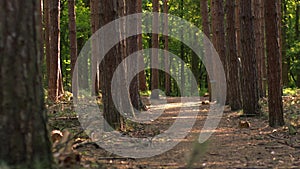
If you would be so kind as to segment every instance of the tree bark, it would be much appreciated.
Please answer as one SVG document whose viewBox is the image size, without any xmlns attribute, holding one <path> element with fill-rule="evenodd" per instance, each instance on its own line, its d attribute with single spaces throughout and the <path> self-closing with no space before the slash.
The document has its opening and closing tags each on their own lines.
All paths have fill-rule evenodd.
<svg viewBox="0 0 300 169">
<path fill-rule="evenodd" d="M 92 54 L 91 63 L 92 82 L 92 95 L 98 95 L 100 90 L 100 71 L 101 67 L 97 65 L 99 65 L 99 63 L 97 61 L 97 55 L 98 55 L 97 51 L 99 51 L 99 47 L 94 45 L 93 44 L 99 44 L 97 37 L 92 40 Z M 99 5 L 100 1 L 98 0 L 92 0 L 90 1 L 91 11 L 91 19 L 92 33 L 94 34 L 100 27 L 100 21 L 99 17 L 100 17 Z"/>
<path fill-rule="evenodd" d="M 200 3 L 201 10 L 202 22 L 203 31 L 205 35 L 206 35 L 208 39 L 211 39 L 210 33 L 210 29 L 209 25 L 210 25 L 209 19 L 208 4 L 207 0 L 201 0 Z M 210 49 L 210 44 L 206 41 L 204 41 L 204 50 L 206 58 L 208 58 L 210 55 L 211 50 Z M 209 98 L 210 102 L 212 100 L 211 89 L 210 77 L 208 75 L 207 77 L 208 89 L 209 94 Z M 205 68 L 210 69 L 211 69 L 213 63 L 208 59 L 206 59 L 206 62 L 208 67 Z"/>
<path fill-rule="evenodd" d="M 50 73 L 49 72 L 48 96 L 50 100 L 51 101 L 56 102 L 60 99 L 59 98 L 63 93 L 62 75 L 61 71 L 60 54 L 60 0 L 52 0 L 49 5 L 50 9 L 50 61 L 50 69 L 49 67 Z"/>
<path fill-rule="evenodd" d="M 117 91 L 112 92 L 111 89 L 112 79 L 115 71 L 117 67 L 125 56 L 123 44 L 119 43 L 112 48 L 106 55 L 103 61 L 103 67 L 100 69 L 103 70 L 103 74 L 101 77 L 103 82 L 106 82 L 102 84 L 102 96 L 104 108 L 104 112 L 103 115 L 109 125 L 104 125 L 104 129 L 108 131 L 112 128 L 117 130 L 124 128 L 124 119 L 118 111 L 115 106 L 112 98 L 115 97 Z M 103 3 L 100 3 L 100 10 L 101 14 L 100 21 L 101 26 L 103 26 L 117 18 L 121 17 L 124 13 L 124 0 L 104 0 Z M 108 38 L 111 36 L 122 36 L 120 30 L 121 30 L 120 25 L 115 25 L 111 30 L 111 34 L 107 35 L 103 38 Z M 118 78 L 119 82 L 122 80 Z M 123 72 L 125 72 L 125 68 L 124 70 Z M 102 45 L 104 44 L 99 44 Z"/>
<path fill-rule="evenodd" d="M 261 40 L 260 40 L 262 44 L 261 55 L 262 58 L 261 63 L 262 68 L 261 72 L 262 78 L 262 97 L 266 97 L 267 83 L 267 78 L 266 57 L 265 50 L 266 52 L 265 39 L 265 24 L 264 7 L 265 1 L 263 0 L 261 0 L 260 5 L 261 11 L 261 15 L 260 24 L 262 32 Z"/>
<path fill-rule="evenodd" d="M 75 77 L 77 78 L 77 76 L 74 76 L 73 75 L 74 70 L 77 58 L 77 47 L 76 24 L 76 19 L 75 4 L 75 0 L 68 0 L 69 16 L 69 30 L 70 48 L 71 66 L 71 79 L 76 81 L 77 83 L 77 79 L 72 79 Z M 77 85 L 76 85 L 72 88 L 76 90 L 74 91 L 72 91 L 74 95 L 74 97 L 77 97 Z"/>
<path fill-rule="evenodd" d="M 139 87 L 141 91 L 145 91 L 147 90 L 146 77 L 145 72 L 144 70 L 140 72 L 138 76 L 139 76 Z M 140 52 L 143 48 L 142 34 L 139 34 L 138 37 L 138 49 Z M 144 58 L 143 55 L 140 55 L 138 59 L 138 66 L 140 66 L 142 68 L 146 67 L 145 66 Z M 142 13 L 142 0 L 137 0 L 137 13 Z M 138 30 L 142 30 L 142 18 L 139 18 L 137 22 L 138 22 Z"/>
<path fill-rule="evenodd" d="M 281 64 L 280 35 L 280 28 L 279 30 L 281 19 L 279 11 L 280 7 L 280 0 L 275 0 L 271 3 L 265 3 L 265 12 L 266 40 L 266 44 L 268 63 L 268 96 L 269 118 L 269 125 L 273 127 L 284 126 L 283 111 L 282 95 L 281 74 Z"/>
<path fill-rule="evenodd" d="M 169 72 L 170 70 L 170 62 L 168 53 L 169 51 L 169 37 L 167 36 L 163 36 L 164 40 L 164 48 L 165 68 L 165 72 Z M 169 28 L 168 23 L 169 25 L 168 18 L 168 0 L 164 0 L 163 3 L 163 12 L 167 15 L 164 18 L 164 29 L 165 35 L 167 35 L 169 30 Z M 167 96 L 170 96 L 171 92 L 171 78 L 169 74 L 167 73 L 165 73 L 165 91 Z"/>
<path fill-rule="evenodd" d="M 45 33 L 45 38 L 44 38 L 46 57 L 47 76 L 48 80 L 50 77 L 50 58 L 51 54 L 50 49 L 50 11 L 49 6 L 50 0 L 44 0 L 44 17 Z"/>
<path fill-rule="evenodd" d="M 263 0 L 255 0 L 253 1 L 254 9 L 253 7 L 254 19 L 254 25 L 255 43 L 255 53 L 257 64 L 257 73 L 258 81 L 259 97 L 263 97 L 264 96 L 263 87 L 263 79 L 262 75 L 263 67 L 262 63 L 264 63 L 264 54 L 265 50 L 264 46 L 264 42 L 260 41 L 262 40 L 261 36 L 264 36 L 261 24 L 261 13 L 264 11 L 261 11 L 261 1 Z"/>
<path fill-rule="evenodd" d="M 11 168 L 34 169 L 41 169 L 39 168 L 51 169 L 52 157 L 46 124 L 46 117 L 44 105 L 44 97 L 43 93 L 41 67 L 42 63 L 41 56 L 41 50 L 42 45 L 40 23 L 40 1 L 33 0 L 23 1 L 16 1 L 4 0 L 0 2 L 0 9 L 1 13 L 0 18 L 0 85 L 0 140 L 2 144 L 0 151 L 0 160 Z"/>
<path fill-rule="evenodd" d="M 129 87 L 131 103 L 136 110 L 139 110 L 140 108 L 140 104 L 139 87 L 139 80 L 138 76 L 135 76 L 129 84 L 130 88 Z M 132 28 L 132 26 L 131 25 L 130 29 L 134 29 L 134 32 L 136 32 L 136 36 L 134 36 L 127 38 L 127 54 L 128 56 L 138 51 L 139 48 L 138 43 L 138 37 L 137 33 L 138 29 L 138 24 L 137 27 Z M 138 4 L 138 0 L 132 0 L 127 2 L 127 15 L 133 14 L 137 13 Z M 139 58 L 135 58 L 138 60 L 131 60 L 131 64 L 130 62 L 128 66 L 130 72 L 127 73 L 132 74 L 137 71 L 138 66 L 138 62 Z M 136 22 L 138 22 L 137 19 Z"/>
<path fill-rule="evenodd" d="M 258 101 L 259 101 L 257 80 L 257 70 L 255 54 L 255 48 L 254 30 L 253 26 L 252 7 L 252 2 L 248 0 L 240 0 L 240 6 L 241 10 L 240 14 L 241 24 L 240 23 L 241 29 L 241 53 L 242 59 L 241 57 L 242 69 L 242 92 L 243 106 L 244 114 L 250 116 L 256 115 L 260 114 L 260 107 Z"/>
<path fill-rule="evenodd" d="M 158 69 L 152 69 L 151 82 L 151 90 L 152 90 L 151 94 L 151 98 L 154 99 L 159 99 L 159 94 L 157 89 L 159 89 L 159 73 Z M 159 38 L 158 34 L 154 34 L 153 32 L 152 37 L 152 48 L 155 48 L 152 51 L 152 62 L 151 60 L 152 65 L 159 65 L 158 52 L 157 50 L 154 50 L 159 48 Z M 159 30 L 158 23 L 159 25 L 158 18 L 159 17 L 154 15 L 152 23 L 152 29 L 154 30 Z M 152 0 L 153 12 L 159 12 L 159 1 L 157 0 Z"/>
<path fill-rule="evenodd" d="M 228 85 L 228 92 L 230 93 L 229 102 L 230 107 L 231 105 L 231 110 L 238 110 L 242 108 L 241 94 L 240 87 L 239 66 L 239 62 L 237 52 L 236 38 L 235 21 L 235 0 L 227 0 L 226 3 L 227 3 L 226 7 L 227 21 L 227 49 L 228 77 L 228 81 L 227 79 Z"/>
<path fill-rule="evenodd" d="M 212 32 L 213 36 L 212 37 L 212 41 L 216 50 L 219 55 L 221 61 L 223 65 L 225 74 L 227 77 L 227 67 L 226 58 L 225 39 L 224 19 L 224 12 L 223 5 L 224 1 L 222 0 L 213 0 L 211 1 L 212 19 Z M 226 103 L 228 103 L 228 98 L 230 93 L 227 93 L 226 99 Z M 223 89 L 219 89 L 217 90 L 221 90 Z M 228 89 L 228 84 L 227 87 Z"/>
<path fill-rule="evenodd" d="M 283 0 L 282 3 L 282 17 L 283 15 L 282 24 L 282 75 L 283 87 L 288 87 L 289 85 L 289 77 L 290 63 L 290 59 L 287 55 L 286 52 L 288 48 L 287 39 L 288 39 L 286 31 L 288 30 L 286 28 L 288 27 L 287 8 L 286 0 Z"/>
</svg>

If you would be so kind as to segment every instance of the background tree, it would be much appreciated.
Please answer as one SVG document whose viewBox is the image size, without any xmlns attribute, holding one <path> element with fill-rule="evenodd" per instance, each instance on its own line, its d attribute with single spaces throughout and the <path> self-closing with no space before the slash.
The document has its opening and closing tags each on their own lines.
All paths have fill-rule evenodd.
<svg viewBox="0 0 300 169">
<path fill-rule="evenodd" d="M 42 44 L 40 28 L 40 1 L 31 0 L 25 1 L 7 1 L 0 1 L 0 8 L 1 12 L 0 21 L 0 51 L 0 117 L 0 140 L 2 144 L 0 151 L 0 161 L 6 163 L 11 168 L 34 169 L 41 169 L 39 168 L 51 169 L 52 156 L 50 148 L 50 144 L 46 127 L 46 117 L 44 109 L 44 99 L 41 76 L 41 67 L 42 63 L 41 58 L 41 52 Z M 19 12 L 16 18 L 16 11 Z"/>
<path fill-rule="evenodd" d="M 288 22 L 287 11 L 287 0 L 282 0 L 282 80 L 284 88 L 289 86 L 289 75 L 290 63 L 290 59 L 287 55 L 287 45 L 288 47 L 287 40 L 287 33 L 286 33 L 288 25 L 287 20 Z"/>
<path fill-rule="evenodd" d="M 70 44 L 70 48 L 71 66 L 71 77 L 73 77 L 73 71 L 76 63 L 77 57 L 77 47 L 76 24 L 76 19 L 75 4 L 75 0 L 68 0 L 69 14 L 69 32 Z M 76 91 L 73 91 L 73 93 L 76 93 Z"/>
<path fill-rule="evenodd" d="M 282 94 L 281 75 L 281 64 L 280 37 L 281 35 L 279 27 L 280 27 L 280 15 L 278 11 L 280 10 L 280 0 L 276 0 L 271 3 L 265 3 L 265 10 L 266 40 L 266 44 L 268 63 L 268 93 L 269 121 L 269 125 L 273 127 L 282 126 L 284 125 L 283 112 Z"/>
<path fill-rule="evenodd" d="M 91 70 L 92 76 L 90 77 L 96 77 L 94 78 L 93 78 L 92 95 L 97 95 L 99 94 L 100 86 L 100 66 L 97 65 L 99 64 L 97 61 L 97 52 L 99 49 L 99 47 L 94 45 L 92 47 L 92 51 L 93 55 L 91 61 Z M 92 33 L 94 34 L 100 27 L 100 21 L 99 17 L 100 17 L 99 5 L 100 1 L 98 0 L 92 0 L 90 1 L 91 15 L 91 21 Z M 97 37 L 92 40 L 92 44 L 99 44 Z"/>
<path fill-rule="evenodd" d="M 243 106 L 243 110 L 245 115 L 255 115 L 260 114 L 260 107 L 258 102 L 259 100 L 258 94 L 257 75 L 257 68 L 255 54 L 255 44 L 253 23 L 252 10 L 252 2 L 248 0 L 240 0 L 240 17 L 241 25 L 240 23 L 241 35 L 241 47 L 242 79 L 242 92 Z"/>
<path fill-rule="evenodd" d="M 144 70 L 140 72 L 138 76 L 139 76 L 139 87 L 141 91 L 145 91 L 147 90 L 147 86 L 146 81 L 145 71 Z M 139 51 L 143 49 L 143 38 L 142 34 L 139 34 L 138 37 L 138 49 Z M 143 4 L 142 0 L 137 0 L 137 13 L 142 13 L 143 11 Z M 143 69 L 145 66 L 145 64 L 143 55 L 140 55 L 138 59 L 138 66 L 141 66 Z M 142 30 L 142 18 L 139 18 L 137 22 L 138 22 L 138 30 Z"/>
<path fill-rule="evenodd" d="M 228 86 L 229 100 L 229 105 L 231 106 L 231 110 L 238 110 L 242 108 L 241 94 L 240 87 L 239 66 L 239 62 L 237 52 L 236 38 L 235 21 L 235 0 L 226 0 L 226 4 L 227 32 L 227 48 L 228 78 L 227 80 Z"/>
<path fill-rule="evenodd" d="M 202 25 L 203 33 L 208 37 L 206 38 L 211 39 L 210 26 L 209 18 L 208 5 L 208 1 L 206 0 L 201 0 L 200 2 L 202 22 Z M 210 56 L 210 54 L 209 43 L 205 41 L 204 43 L 205 47 L 205 54 L 206 56 Z M 211 78 L 207 77 L 208 89 L 209 95 L 209 99 L 211 102 L 211 86 L 210 79 Z M 208 58 L 206 61 L 207 65 L 213 66 L 212 65 L 212 63 L 208 61 L 210 60 Z"/>
<path fill-rule="evenodd" d="M 130 92 L 130 96 L 131 102 L 133 106 L 136 110 L 139 110 L 140 97 L 139 94 L 139 80 L 138 76 L 135 76 L 130 83 L 130 89 L 129 87 Z M 137 36 L 134 36 L 127 38 L 127 56 L 128 56 L 138 51 L 139 47 L 138 42 L 138 38 L 139 36 L 135 35 Z M 138 5 L 138 0 L 131 0 L 126 3 L 127 5 L 127 15 L 129 15 L 137 13 Z M 127 72 L 130 74 L 136 71 L 138 67 L 138 61 L 134 60 L 130 60 L 133 62 L 129 63 L 128 67 L 131 72 Z M 132 27 L 131 25 L 130 29 L 135 32 L 136 32 L 137 35 L 138 28 L 138 24 L 137 27 Z M 135 20 L 135 22 L 138 22 L 138 20 Z M 137 60 L 140 58 L 136 58 Z"/>
<path fill-rule="evenodd" d="M 262 92 L 259 96 L 266 97 L 267 83 L 267 78 L 266 57 L 265 50 L 266 52 L 265 39 L 265 24 L 264 9 L 264 5 L 265 1 L 261 0 L 260 3 L 260 26 L 261 26 L 260 30 L 262 35 L 260 37 L 261 39 L 259 40 L 262 46 L 260 49 L 260 54 L 262 59 L 261 62 L 261 67 L 262 85 Z"/>
<path fill-rule="evenodd" d="M 51 54 L 50 49 L 50 17 L 50 11 L 49 7 L 50 5 L 50 1 L 48 0 L 44 0 L 43 6 L 44 8 L 44 13 L 43 17 L 44 21 L 44 27 L 45 27 L 44 31 L 45 31 L 44 35 L 45 35 L 44 39 L 45 49 L 46 62 L 47 76 L 45 77 L 49 78 L 50 76 L 50 58 Z"/>
<path fill-rule="evenodd" d="M 116 108 L 112 99 L 114 94 L 115 97 L 116 93 L 112 93 L 111 89 L 112 79 L 115 70 L 125 56 L 123 44 L 119 43 L 112 48 L 106 55 L 106 56 L 102 62 L 104 66 L 100 69 L 103 70 L 102 81 L 105 81 L 102 86 L 102 95 L 104 110 L 103 116 L 111 127 L 115 129 L 122 129 L 124 126 L 124 120 L 123 118 Z M 101 27 L 108 23 L 124 15 L 124 4 L 125 4 L 123 0 L 105 0 L 99 5 L 101 14 L 100 21 Z M 109 38 L 109 36 L 122 36 L 120 30 L 122 29 L 118 25 L 114 25 L 116 26 L 111 30 L 112 34 L 106 36 L 102 38 Z M 105 126 L 105 130 L 111 129 L 107 126 Z M 123 73 L 126 70 L 124 69 Z"/>
<path fill-rule="evenodd" d="M 50 37 L 48 37 L 50 40 L 50 60 L 49 58 L 50 63 L 48 84 L 48 96 L 50 100 L 56 102 L 63 93 L 64 92 L 63 88 L 62 77 L 61 69 L 60 54 L 60 0 L 51 0 L 53 1 L 49 1 L 50 17 L 50 28 L 49 26 L 50 32 Z"/>
<path fill-rule="evenodd" d="M 151 91 L 152 89 L 151 98 L 154 99 L 159 99 L 159 93 L 154 89 L 158 89 L 159 87 L 159 71 L 156 69 L 152 69 L 151 80 Z M 158 52 L 157 50 L 154 50 L 159 48 L 159 38 L 158 34 L 154 34 L 153 32 L 152 37 L 152 48 L 155 48 L 152 51 L 152 62 L 151 60 L 152 65 L 159 65 Z M 152 29 L 158 31 L 158 18 L 157 14 L 156 16 L 154 15 L 152 22 Z M 159 1 L 157 0 L 153 0 L 152 2 L 153 12 L 159 12 Z"/>
<path fill-rule="evenodd" d="M 212 27 L 212 43 L 213 43 L 215 48 L 216 48 L 217 53 L 218 53 L 223 65 L 225 74 L 227 75 L 227 70 L 226 55 L 225 42 L 225 38 L 224 19 L 225 19 L 224 14 L 224 1 L 222 0 L 212 0 L 211 3 L 212 19 L 211 23 Z M 227 99 L 229 93 L 227 93 L 226 102 L 228 102 L 228 97 Z M 221 90 L 223 89 L 218 89 Z"/>
<path fill-rule="evenodd" d="M 263 22 L 261 22 L 262 18 L 262 14 L 263 12 L 261 6 L 262 0 L 254 0 L 253 3 L 254 22 L 254 26 L 255 44 L 255 53 L 257 64 L 257 73 L 258 81 L 259 97 L 264 97 L 265 92 L 263 86 L 264 72 L 266 70 L 262 69 L 266 66 L 262 65 L 265 64 L 265 43 L 261 37 L 264 36 L 264 27 L 262 26 Z"/>
<path fill-rule="evenodd" d="M 169 37 L 167 36 L 163 36 L 164 45 L 164 49 L 165 67 L 165 72 L 170 71 L 170 62 L 168 53 L 169 49 Z M 168 22 L 168 0 L 163 0 L 163 11 L 166 15 L 165 15 L 163 23 L 164 23 L 164 30 L 165 34 L 168 34 L 168 28 L 169 30 Z M 171 78 L 169 74 L 167 73 L 165 73 L 165 92 L 167 96 L 169 96 L 171 92 Z"/>
</svg>

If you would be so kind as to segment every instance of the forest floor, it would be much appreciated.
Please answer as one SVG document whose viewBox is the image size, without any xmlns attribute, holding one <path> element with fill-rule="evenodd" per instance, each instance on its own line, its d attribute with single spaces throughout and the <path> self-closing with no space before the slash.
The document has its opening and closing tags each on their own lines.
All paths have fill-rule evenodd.
<svg viewBox="0 0 300 169">
<path fill-rule="evenodd" d="M 75 140 L 69 144 L 69 148 L 62 148 L 54 144 L 53 149 L 54 155 L 57 162 L 61 168 L 110 168 L 127 169 L 131 168 L 146 169 L 163 168 L 167 169 L 178 168 L 186 168 L 187 163 L 192 163 L 191 168 L 300 168 L 300 136 L 297 132 L 300 120 L 300 96 L 284 96 L 284 104 L 285 118 L 287 125 L 283 127 L 275 129 L 268 126 L 268 120 L 266 115 L 259 117 L 246 118 L 241 116 L 242 111 L 233 112 L 226 106 L 224 113 L 216 131 L 205 144 L 198 145 L 196 142 L 207 116 L 210 104 L 202 104 L 209 98 L 201 97 L 194 106 L 199 106 L 199 112 L 194 126 L 190 133 L 173 148 L 165 153 L 153 157 L 140 159 L 128 158 L 124 158 L 113 154 L 103 149 L 95 144 L 84 134 L 80 133 L 81 128 L 76 116 L 68 105 L 63 103 L 55 106 L 49 107 L 49 125 L 51 130 L 56 129 L 62 130 L 66 129 L 74 135 Z M 174 122 L 181 108 L 174 103 L 180 102 L 180 98 L 168 98 L 165 104 L 169 106 L 160 117 L 151 124 L 151 127 L 136 126 L 126 134 L 132 136 L 142 137 L 153 136 L 153 133 L 159 133 L 165 131 Z M 267 113 L 267 105 L 266 100 L 262 100 L 261 104 L 264 112 Z M 149 111 L 155 108 L 150 106 Z"/>
</svg>

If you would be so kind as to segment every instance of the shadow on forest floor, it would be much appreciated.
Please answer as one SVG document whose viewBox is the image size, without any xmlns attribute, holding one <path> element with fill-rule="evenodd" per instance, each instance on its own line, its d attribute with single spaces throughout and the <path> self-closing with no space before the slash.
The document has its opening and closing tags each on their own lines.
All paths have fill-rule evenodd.
<svg viewBox="0 0 300 169">
<path fill-rule="evenodd" d="M 63 134 L 62 139 L 53 144 L 53 150 L 56 161 L 61 168 L 121 168 L 186 168 L 187 162 L 192 160 L 191 168 L 292 168 L 296 168 L 300 166 L 300 135 L 297 133 L 300 121 L 300 96 L 284 96 L 284 106 L 285 118 L 287 125 L 283 127 L 275 129 L 268 126 L 267 116 L 246 118 L 240 116 L 242 112 L 232 112 L 226 107 L 220 123 L 216 131 L 205 145 L 200 146 L 195 143 L 206 119 L 210 105 L 205 102 L 208 98 L 202 97 L 190 106 L 199 107 L 199 112 L 194 126 L 190 133 L 184 138 L 172 149 L 160 155 L 148 158 L 137 159 L 121 157 L 106 151 L 90 140 L 82 130 L 76 114 L 72 108 L 71 103 L 61 103 L 48 107 L 49 121 L 50 130 L 55 130 L 66 131 L 63 133 L 58 133 L 59 138 Z M 180 98 L 167 98 L 167 103 L 164 104 L 165 111 L 161 116 L 150 124 L 131 124 L 127 126 L 127 131 L 123 134 L 133 137 L 147 138 L 152 137 L 167 130 L 173 123 L 178 115 L 180 108 Z M 148 105 L 150 112 L 160 108 L 163 105 L 158 105 L 154 106 Z M 267 113 L 267 102 L 263 99 L 261 103 L 264 112 Z M 194 157 L 190 157 L 192 153 Z"/>
</svg>

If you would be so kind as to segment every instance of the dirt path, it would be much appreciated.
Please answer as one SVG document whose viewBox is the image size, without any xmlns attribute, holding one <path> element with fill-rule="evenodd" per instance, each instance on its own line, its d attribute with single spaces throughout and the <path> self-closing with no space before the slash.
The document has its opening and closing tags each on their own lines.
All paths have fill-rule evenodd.
<svg viewBox="0 0 300 169">
<path fill-rule="evenodd" d="M 88 168 L 117 168 L 121 169 L 134 168 L 186 168 L 187 163 L 191 157 L 192 152 L 194 160 L 192 168 L 300 168 L 300 137 L 298 134 L 294 135 L 289 135 L 288 129 L 284 127 L 277 129 L 270 128 L 267 124 L 267 119 L 263 117 L 255 118 L 244 118 L 240 117 L 238 112 L 231 112 L 226 108 L 217 130 L 205 145 L 199 145 L 195 143 L 206 119 L 209 106 L 200 103 L 208 98 L 201 98 L 194 106 L 200 106 L 200 110 L 195 124 L 192 130 L 184 139 L 180 140 L 180 143 L 172 149 L 160 155 L 148 158 L 138 159 L 122 158 L 93 145 L 86 145 L 77 149 L 81 156 L 81 166 Z M 141 129 L 131 131 L 125 134 L 132 136 L 141 137 L 152 135 L 163 132 L 171 126 L 176 118 L 180 109 L 175 104 L 181 101 L 177 98 L 168 98 L 167 108 L 159 119 L 154 121 L 151 126 L 136 127 Z M 247 121 L 250 126 L 246 126 L 240 125 L 241 121 Z M 156 107 L 150 107 L 150 111 Z"/>
</svg>

